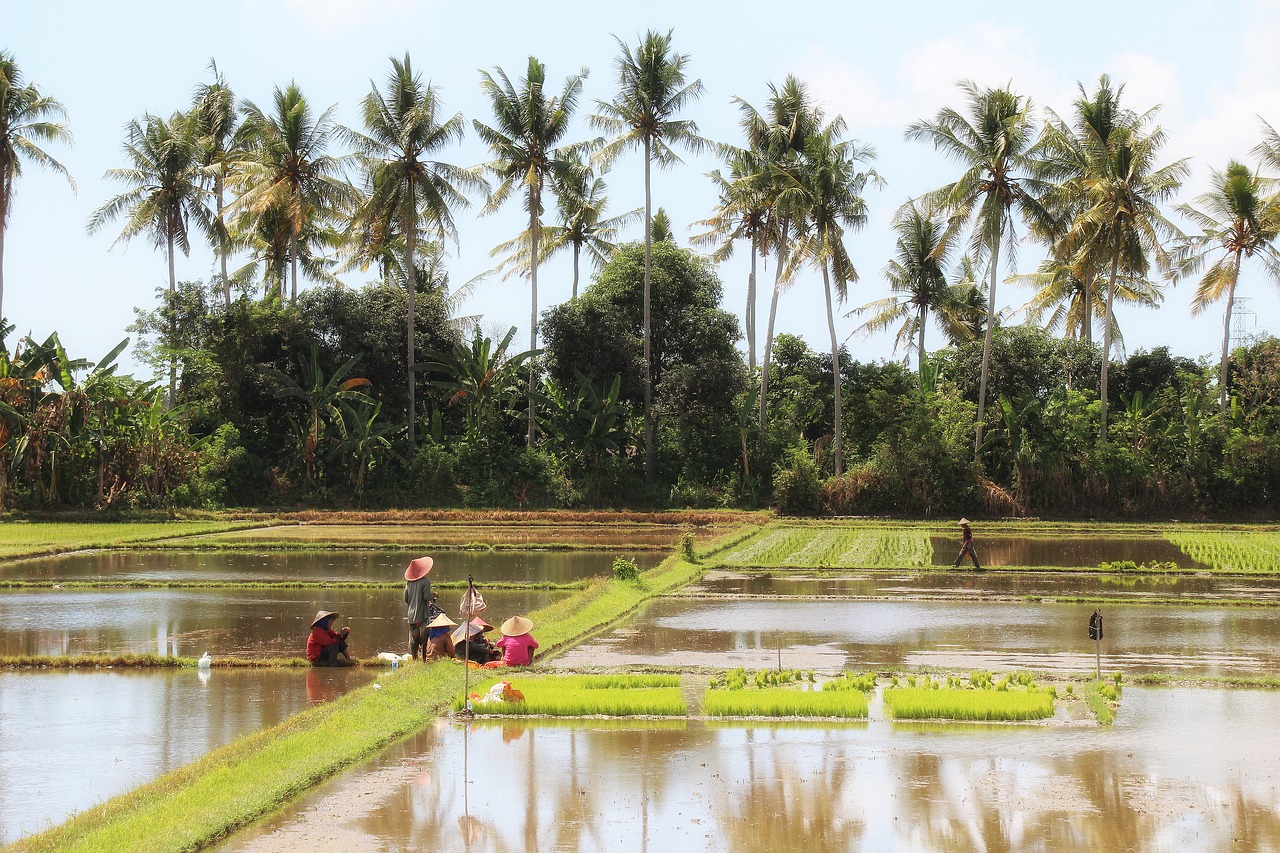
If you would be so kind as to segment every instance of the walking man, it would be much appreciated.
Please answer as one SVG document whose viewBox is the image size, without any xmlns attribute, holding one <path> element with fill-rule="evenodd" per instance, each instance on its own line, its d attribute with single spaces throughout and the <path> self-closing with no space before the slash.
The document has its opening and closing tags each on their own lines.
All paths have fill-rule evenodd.
<svg viewBox="0 0 1280 853">
<path fill-rule="evenodd" d="M 974 548 L 973 537 L 970 525 L 972 523 L 966 518 L 962 518 L 959 522 L 962 533 L 962 544 L 961 549 L 952 567 L 957 569 L 966 555 L 972 559 L 975 570 L 981 571 L 981 567 Z"/>
</svg>

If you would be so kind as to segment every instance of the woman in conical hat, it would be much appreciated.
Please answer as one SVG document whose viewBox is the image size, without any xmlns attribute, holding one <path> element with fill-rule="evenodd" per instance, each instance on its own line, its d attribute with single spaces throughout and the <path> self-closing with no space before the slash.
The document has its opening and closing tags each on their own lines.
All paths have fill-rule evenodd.
<svg viewBox="0 0 1280 853">
<path fill-rule="evenodd" d="M 306 646 L 306 656 L 313 666 L 350 666 L 355 665 L 347 649 L 347 641 L 350 631 L 349 626 L 337 631 L 332 630 L 332 623 L 340 614 L 336 612 L 319 610 L 313 620 Z"/>
<path fill-rule="evenodd" d="M 449 629 L 457 625 L 442 612 L 426 626 L 427 636 L 424 657 L 428 661 L 447 657 L 451 658 L 455 656 L 455 645 Z"/>
<path fill-rule="evenodd" d="M 435 598 L 428 575 L 433 566 L 433 559 L 427 555 L 410 561 L 405 571 L 406 581 L 404 599 L 407 609 L 406 618 L 408 622 L 409 644 L 409 655 L 416 659 L 426 643 L 425 624 L 432 619 L 431 606 Z"/>
<path fill-rule="evenodd" d="M 514 616 L 505 621 L 498 629 L 503 636 L 494 644 L 503 650 L 503 663 L 510 666 L 523 666 L 531 664 L 538 644 L 530 633 L 534 624 L 528 618 L 521 616 Z"/>
<path fill-rule="evenodd" d="M 958 523 L 961 527 L 962 539 L 962 544 L 961 549 L 952 567 L 957 569 L 966 555 L 972 559 L 975 570 L 981 571 L 981 567 L 974 548 L 972 532 L 969 519 L 962 517 Z"/>
</svg>

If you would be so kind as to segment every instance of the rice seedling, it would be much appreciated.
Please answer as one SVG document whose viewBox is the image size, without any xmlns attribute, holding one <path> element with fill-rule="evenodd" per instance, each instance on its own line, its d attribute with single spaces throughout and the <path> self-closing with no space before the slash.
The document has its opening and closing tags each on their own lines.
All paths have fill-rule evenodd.
<svg viewBox="0 0 1280 853">
<path fill-rule="evenodd" d="M 1247 574 L 1280 574 L 1280 532 L 1214 531 L 1197 530 L 1193 531 L 1174 531 L 1166 534 L 1166 538 L 1175 544 L 1189 557 L 1217 572 Z"/>
<path fill-rule="evenodd" d="M 1103 680 L 1095 680 L 1090 683 L 1084 695 L 1085 702 L 1097 719 L 1100 725 L 1107 726 L 1114 722 L 1116 710 L 1118 706 L 1120 691 L 1119 682 L 1109 683 Z"/>
<path fill-rule="evenodd" d="M 720 562 L 729 565 L 764 567 L 846 567 L 869 568 L 923 567 L 932 564 L 932 545 L 925 530 L 822 526 L 768 527 L 757 536 L 742 543 L 724 556 Z"/>
<path fill-rule="evenodd" d="M 1043 720 L 1053 716 L 1054 690 L 1039 688 L 1031 683 L 1028 675 L 1007 676 L 988 688 L 970 688 L 955 685 L 959 679 L 950 679 L 950 686 L 944 686 L 926 675 L 914 682 L 908 677 L 908 686 L 891 686 L 884 691 L 884 703 L 898 720 L 1022 721 L 1027 720 Z M 989 675 L 976 673 L 981 681 L 988 681 Z M 1010 685 L 1016 685 L 1019 689 L 1010 689 Z"/>
<path fill-rule="evenodd" d="M 702 708 L 705 715 L 713 717 L 734 716 L 765 717 L 817 717 L 864 718 L 869 714 L 867 700 L 862 691 L 820 690 L 779 687 L 736 689 L 710 689 L 704 694 Z"/>
<path fill-rule="evenodd" d="M 681 716 L 687 713 L 687 707 L 680 693 L 677 676 L 547 676 L 522 678 L 508 675 L 505 679 L 524 695 L 524 701 L 485 703 L 477 700 L 500 679 L 489 679 L 481 683 L 472 696 L 472 709 L 476 714 L 510 716 L 537 715 L 554 716 Z M 465 704 L 460 696 L 454 703 L 455 710 L 461 710 Z"/>
<path fill-rule="evenodd" d="M 875 689 L 878 677 L 873 673 L 865 673 L 860 675 L 847 672 L 822 684 L 822 691 L 859 691 L 865 693 L 872 693 Z"/>
</svg>

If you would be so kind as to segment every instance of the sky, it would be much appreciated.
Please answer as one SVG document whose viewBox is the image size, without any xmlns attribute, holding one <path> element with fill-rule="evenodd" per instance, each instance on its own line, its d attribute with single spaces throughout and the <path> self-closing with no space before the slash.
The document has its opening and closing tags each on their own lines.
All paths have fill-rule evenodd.
<svg viewBox="0 0 1280 853">
<path fill-rule="evenodd" d="M 618 40 L 634 45 L 647 30 L 668 31 L 706 91 L 685 113 L 709 140 L 740 142 L 736 97 L 763 108 L 769 87 L 792 72 L 806 82 L 829 116 L 843 115 L 852 137 L 874 147 L 884 188 L 868 188 L 869 222 L 846 241 L 860 275 L 836 317 L 837 334 L 857 360 L 900 359 L 890 331 L 866 338 L 844 312 L 890 294 L 882 272 L 894 249 L 890 220 L 905 200 L 955 179 L 959 168 L 927 144 L 903 139 L 906 125 L 963 104 L 956 82 L 1005 85 L 1067 118 L 1080 84 L 1091 89 L 1102 72 L 1125 84 L 1127 103 L 1138 110 L 1160 105 L 1159 122 L 1168 133 L 1164 162 L 1188 157 L 1191 175 L 1178 200 L 1192 202 L 1231 158 L 1246 160 L 1261 137 L 1259 116 L 1280 125 L 1280 4 L 1243 2 L 1081 2 L 1066 5 L 1017 2 L 819 3 L 700 2 L 483 4 L 421 0 L 227 0 L 222 3 L 5 1 L 0 47 L 13 53 L 26 79 L 66 105 L 75 145 L 46 148 L 70 170 L 76 184 L 29 164 L 19 180 L 6 236 L 4 312 L 20 334 L 41 339 L 56 330 L 72 355 L 97 360 L 124 338 L 137 308 L 153 309 L 168 277 L 165 256 L 144 237 L 114 245 L 122 222 L 87 236 L 85 225 L 92 211 L 125 188 L 102 179 L 106 170 L 127 165 L 122 149 L 127 122 L 148 112 L 164 116 L 187 107 L 212 58 L 238 96 L 268 106 L 274 89 L 294 81 L 319 109 L 334 105 L 337 122 L 359 129 L 358 102 L 386 77 L 392 56 L 410 55 L 416 70 L 437 87 L 446 110 L 488 123 L 492 113 L 479 85 L 481 68 L 522 76 L 530 54 L 541 60 L 557 90 L 566 76 L 589 68 L 573 140 L 597 136 L 586 121 L 598 101 L 613 97 Z M 1223 305 L 1191 317 L 1192 281 L 1168 288 L 1160 309 L 1116 308 L 1128 352 L 1167 345 L 1178 356 L 1216 356 L 1222 341 Z M 518 201 L 484 218 L 478 196 L 458 215 L 459 242 L 449 246 L 448 270 L 455 287 L 493 267 L 489 249 L 521 232 L 526 222 Z M 713 211 L 717 193 L 705 174 L 719 165 L 709 153 L 653 175 L 654 204 L 667 210 L 682 246 Z M 486 331 L 518 326 L 527 341 L 530 297 L 527 279 L 493 277 L 479 285 L 460 313 L 481 314 Z M 780 301 L 777 330 L 800 335 L 817 351 L 829 348 L 820 274 L 801 273 Z M 1238 293 L 1246 298 L 1243 334 L 1280 334 L 1280 292 L 1259 267 L 1245 269 Z M 642 156 L 630 152 L 606 175 L 612 215 L 644 205 Z M 744 316 L 749 248 L 744 244 L 719 269 L 726 310 Z M 1032 271 L 1043 252 L 1028 239 L 1001 273 L 997 305 L 1014 311 L 1029 299 L 1030 290 L 1002 282 L 1007 274 Z M 570 297 L 571 269 L 567 258 L 544 265 L 539 274 L 539 312 Z M 176 261 L 180 280 L 208 279 L 217 267 L 213 252 L 193 239 L 192 253 Z M 438 158 L 462 167 L 486 162 L 489 154 L 469 127 L 465 141 Z M 760 271 L 759 339 L 763 343 L 772 264 Z M 355 273 L 342 278 L 353 287 L 371 276 Z M 126 350 L 124 367 L 145 375 Z M 928 332 L 930 349 L 943 340 L 935 327 Z M 643 240 L 639 224 L 624 239 Z"/>
</svg>

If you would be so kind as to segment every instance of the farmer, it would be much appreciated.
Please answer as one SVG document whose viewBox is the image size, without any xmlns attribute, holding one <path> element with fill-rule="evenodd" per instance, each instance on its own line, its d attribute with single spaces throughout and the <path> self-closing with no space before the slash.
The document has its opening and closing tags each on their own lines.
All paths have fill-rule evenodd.
<svg viewBox="0 0 1280 853">
<path fill-rule="evenodd" d="M 460 625 L 451 635 L 455 643 L 457 657 L 482 664 L 498 660 L 502 655 L 502 651 L 493 645 L 484 634 L 493 630 L 493 626 L 481 618 L 477 617 L 464 625 Z"/>
<path fill-rule="evenodd" d="M 441 612 L 426 627 L 427 637 L 425 643 L 423 660 L 432 660 L 455 657 L 455 646 L 449 629 L 457 625 L 448 616 Z"/>
<path fill-rule="evenodd" d="M 353 666 L 354 662 L 348 651 L 347 639 L 350 633 L 350 627 L 344 627 L 339 631 L 332 630 L 332 623 L 340 614 L 336 612 L 318 611 L 312 623 L 306 646 L 306 656 L 313 666 Z"/>
<path fill-rule="evenodd" d="M 500 627 L 500 632 L 503 636 L 494 644 L 503 650 L 503 663 L 508 666 L 526 666 L 531 664 L 538 644 L 530 634 L 533 624 L 527 617 L 516 616 L 508 619 Z"/>
<path fill-rule="evenodd" d="M 967 518 L 963 518 L 958 522 L 961 527 L 962 539 L 961 549 L 953 565 L 953 568 L 958 568 L 964 557 L 967 555 L 972 559 L 975 570 L 981 571 L 981 567 L 974 548 L 972 532 L 970 526 L 971 522 Z"/>
<path fill-rule="evenodd" d="M 433 566 L 433 558 L 425 556 L 412 560 L 405 572 L 406 581 L 404 599 L 407 609 L 406 617 L 409 625 L 409 654 L 411 658 L 418 658 L 425 645 L 424 626 L 435 616 L 429 613 L 435 599 L 430 581 L 427 577 Z"/>
</svg>

